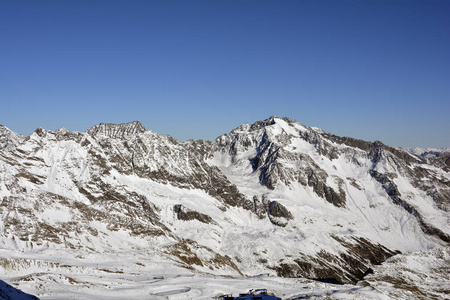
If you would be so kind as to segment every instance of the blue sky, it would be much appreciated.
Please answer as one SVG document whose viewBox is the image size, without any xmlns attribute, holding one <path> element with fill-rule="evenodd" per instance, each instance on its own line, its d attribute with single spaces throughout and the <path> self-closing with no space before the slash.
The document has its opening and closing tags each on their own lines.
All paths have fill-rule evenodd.
<svg viewBox="0 0 450 300">
<path fill-rule="evenodd" d="M 315 126 L 332 133 L 371 141 L 379 140 L 391 146 L 412 147 L 450 147 L 450 1 L 274 1 L 255 0 L 241 1 L 84 1 L 19 1 L 0 1 L 0 123 L 27 136 L 39 126 L 53 131 L 62 126 L 73 131 L 82 131 L 101 122 L 121 123 L 138 120 L 154 132 L 168 134 L 178 139 L 212 139 L 246 122 L 251 123 L 274 115 L 291 117 L 308 126 Z"/>
</svg>

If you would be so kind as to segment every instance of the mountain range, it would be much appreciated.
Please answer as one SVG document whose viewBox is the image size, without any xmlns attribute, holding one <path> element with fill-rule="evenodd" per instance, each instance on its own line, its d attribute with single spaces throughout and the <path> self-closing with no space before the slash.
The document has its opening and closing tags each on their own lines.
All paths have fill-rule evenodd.
<svg viewBox="0 0 450 300">
<path fill-rule="evenodd" d="M 450 154 L 449 150 L 405 149 L 391 147 L 382 143 L 337 136 L 314 127 L 308 127 L 292 119 L 273 116 L 265 120 L 242 125 L 212 141 L 196 140 L 181 141 L 148 130 L 138 121 L 121 124 L 100 123 L 84 132 L 71 132 L 64 128 L 52 131 L 39 128 L 26 138 L 0 125 L 0 278 L 41 299 L 81 298 L 174 299 L 220 299 L 223 295 L 260 284 L 270 288 L 284 299 L 301 299 L 305 297 L 340 297 L 386 299 L 441 299 L 449 296 L 450 244 L 449 210 L 450 206 Z"/>
</svg>

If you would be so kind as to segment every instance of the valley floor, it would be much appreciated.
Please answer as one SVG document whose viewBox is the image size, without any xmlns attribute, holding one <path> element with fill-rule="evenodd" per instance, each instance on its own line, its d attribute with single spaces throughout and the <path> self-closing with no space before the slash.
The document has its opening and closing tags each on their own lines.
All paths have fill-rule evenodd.
<svg viewBox="0 0 450 300">
<path fill-rule="evenodd" d="M 168 261 L 157 261 L 150 256 L 146 257 L 141 252 L 129 253 L 110 253 L 111 261 L 100 261 L 98 254 L 82 254 L 66 253 L 62 250 L 55 251 L 49 260 L 48 251 L 42 255 L 36 252 L 33 258 L 27 253 L 15 253 L 2 250 L 0 254 L 0 279 L 29 294 L 33 294 L 41 299 L 139 299 L 222 299 L 222 295 L 237 295 L 253 289 L 263 288 L 283 299 L 450 299 L 450 250 L 441 248 L 426 252 L 421 252 L 393 257 L 380 266 L 375 266 L 374 272 L 356 285 L 339 285 L 298 278 L 284 278 L 261 275 L 249 277 L 232 277 L 195 273 Z"/>
</svg>

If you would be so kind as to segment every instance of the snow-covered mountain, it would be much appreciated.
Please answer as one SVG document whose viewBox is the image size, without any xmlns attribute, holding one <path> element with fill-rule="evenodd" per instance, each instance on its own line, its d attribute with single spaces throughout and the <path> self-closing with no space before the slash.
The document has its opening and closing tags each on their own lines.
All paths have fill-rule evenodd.
<svg viewBox="0 0 450 300">
<path fill-rule="evenodd" d="M 450 150 L 449 146 L 444 148 L 416 148 L 408 149 L 410 152 L 421 157 L 427 161 L 428 163 L 436 165 L 436 163 L 438 163 L 443 167 L 447 167 L 447 169 L 450 165 Z"/>
<path fill-rule="evenodd" d="M 430 154 L 438 155 L 442 154 L 447 155 L 445 154 L 450 154 L 450 147 L 438 148 L 423 148 L 415 147 L 417 148 L 414 148 L 404 149 L 407 150 L 414 154 L 421 156 L 426 156 Z"/>
<path fill-rule="evenodd" d="M 416 253 L 436 253 L 436 267 L 448 263 L 450 191 L 450 159 L 432 158 L 382 144 L 336 136 L 287 118 L 270 117 L 266 120 L 241 126 L 213 141 L 178 141 L 169 136 L 156 134 L 136 121 L 124 124 L 99 124 L 82 133 L 60 129 L 54 132 L 39 128 L 26 138 L 0 126 L 0 278 L 13 283 L 26 292 L 48 299 L 80 295 L 84 298 L 113 293 L 117 296 L 158 298 L 170 296 L 175 299 L 205 299 L 232 292 L 227 284 L 216 286 L 211 278 L 258 278 L 262 274 L 273 280 L 264 284 L 276 287 L 273 281 L 288 284 L 292 278 L 305 278 L 337 283 L 355 284 L 373 271 L 362 290 L 348 290 L 365 296 L 367 289 L 380 291 L 374 282 L 385 277 L 376 270 L 388 270 L 375 266 L 400 253 L 407 257 Z M 416 291 L 392 289 L 385 293 L 408 299 L 409 293 L 423 294 L 419 286 Z M 283 297 L 300 297 L 302 292 L 285 286 Z M 167 278 L 174 278 L 172 283 L 160 288 Z M 332 284 L 322 290 L 332 291 Z M 432 292 L 440 296 L 439 287 Z"/>
<path fill-rule="evenodd" d="M 12 131 L 8 128 L 2 125 L 0 125 L 0 151 L 8 151 L 15 148 L 16 146 L 24 140 L 23 136 Z"/>
</svg>

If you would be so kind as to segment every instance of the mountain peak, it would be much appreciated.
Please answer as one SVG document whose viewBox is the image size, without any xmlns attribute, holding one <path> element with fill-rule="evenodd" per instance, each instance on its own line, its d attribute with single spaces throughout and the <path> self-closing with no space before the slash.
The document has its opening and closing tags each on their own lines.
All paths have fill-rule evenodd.
<svg viewBox="0 0 450 300">
<path fill-rule="evenodd" d="M 138 133 L 142 133 L 148 130 L 138 121 L 133 121 L 128 123 L 115 124 L 111 123 L 101 123 L 92 127 L 86 131 L 90 135 L 96 137 L 122 138 L 128 136 L 133 136 Z"/>
<path fill-rule="evenodd" d="M 69 132 L 69 130 L 68 130 L 63 126 L 61 127 L 54 132 L 57 133 L 64 134 Z"/>
<path fill-rule="evenodd" d="M 7 127 L 3 125 L 0 124 L 0 150 L 4 150 L 8 151 L 15 148 L 24 138 L 23 136 L 11 130 Z"/>
</svg>

